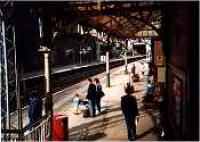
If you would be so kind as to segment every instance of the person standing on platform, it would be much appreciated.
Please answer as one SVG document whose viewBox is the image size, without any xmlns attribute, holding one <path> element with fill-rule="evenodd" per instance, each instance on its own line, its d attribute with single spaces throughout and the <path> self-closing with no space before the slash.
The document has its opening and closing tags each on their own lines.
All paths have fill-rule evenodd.
<svg viewBox="0 0 200 142">
<path fill-rule="evenodd" d="M 153 100 L 153 99 L 154 85 L 152 84 L 150 80 L 148 80 L 146 90 L 146 99 L 144 99 L 148 102 L 152 102 Z"/>
<path fill-rule="evenodd" d="M 141 63 L 142 67 L 142 74 L 144 77 L 145 73 L 145 66 L 143 62 Z"/>
<path fill-rule="evenodd" d="M 127 84 L 126 88 L 125 86 L 125 91 L 126 95 L 121 98 L 121 107 L 123 115 L 124 115 L 127 127 L 128 135 L 128 140 L 130 140 L 131 141 L 136 139 L 136 117 L 139 115 L 138 110 L 137 104 L 136 97 L 131 95 L 133 92 L 131 87 L 130 84 Z"/>
<path fill-rule="evenodd" d="M 28 108 L 29 124 L 30 128 L 34 127 L 34 123 L 35 123 L 41 119 L 42 117 L 42 101 L 38 95 L 39 95 L 36 91 L 32 91 L 34 92 L 31 94 L 30 100 L 28 106 L 29 106 Z"/>
<path fill-rule="evenodd" d="M 135 73 L 136 67 L 134 62 L 131 70 L 131 71 L 133 75 L 137 74 Z"/>
<path fill-rule="evenodd" d="M 88 85 L 88 90 L 87 94 L 86 99 L 88 99 L 89 105 L 90 116 L 93 117 L 97 116 L 96 115 L 96 109 L 95 111 L 96 102 L 96 87 L 91 78 L 88 78 L 89 86 Z"/>
<path fill-rule="evenodd" d="M 96 100 L 96 104 L 99 116 L 101 113 L 101 99 L 104 95 L 104 92 L 102 90 L 102 84 L 101 86 L 100 82 L 98 78 L 94 78 L 96 79 L 94 80 L 96 85 L 96 93 L 97 91 Z"/>
<path fill-rule="evenodd" d="M 153 63 L 151 59 L 148 64 L 149 69 L 148 76 L 152 76 L 153 74 Z"/>
</svg>

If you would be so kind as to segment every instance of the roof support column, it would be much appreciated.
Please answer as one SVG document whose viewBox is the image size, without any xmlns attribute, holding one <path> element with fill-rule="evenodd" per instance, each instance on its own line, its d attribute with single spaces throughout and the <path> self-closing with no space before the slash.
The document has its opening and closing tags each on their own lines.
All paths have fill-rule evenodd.
<svg viewBox="0 0 200 142">
<path fill-rule="evenodd" d="M 125 68 L 125 74 L 128 74 L 128 69 L 127 56 L 127 52 L 128 44 L 128 40 L 126 40 L 126 42 L 125 49 L 126 49 L 124 54 Z"/>
<path fill-rule="evenodd" d="M 110 47 L 108 47 L 110 44 L 109 45 L 110 41 L 109 42 L 110 38 L 109 36 L 107 39 L 108 44 L 106 52 L 106 78 L 107 78 L 106 82 L 106 86 L 109 87 L 110 87 L 110 75 L 109 62 L 109 49 L 108 48 Z"/>
<path fill-rule="evenodd" d="M 49 23 L 51 22 L 51 18 L 47 13 L 46 11 L 42 11 L 42 15 L 43 14 L 38 20 L 39 20 L 39 35 L 41 39 L 40 48 L 38 51 L 43 53 L 44 59 L 44 75 L 45 91 L 46 99 L 45 106 L 46 116 L 47 114 L 49 118 L 50 116 L 50 124 L 49 135 L 48 140 L 52 140 L 52 134 L 53 126 L 52 128 L 53 107 L 53 103 L 51 89 L 51 81 L 50 83 L 51 75 L 51 69 L 50 58 L 50 54 L 51 48 L 50 50 L 51 45 L 52 29 Z"/>
<path fill-rule="evenodd" d="M 45 46 L 40 46 L 39 52 L 42 52 L 44 56 L 44 69 L 45 85 L 46 101 L 46 115 L 50 115 L 50 120 L 51 118 L 50 123 L 50 135 L 48 140 L 52 140 L 52 122 L 53 108 L 52 95 L 50 91 L 50 68 L 49 57 L 50 49 L 49 49 Z"/>
<path fill-rule="evenodd" d="M 109 62 L 109 51 L 106 51 L 106 78 L 107 78 L 106 82 L 106 86 L 109 87 L 110 87 L 110 75 Z"/>
<path fill-rule="evenodd" d="M 0 72 L 0 84 L 1 90 L 0 88 L 1 98 L 1 110 L 2 122 L 3 129 L 10 129 L 10 121 L 9 102 L 8 85 L 8 78 L 7 61 L 7 49 L 5 31 L 5 22 L 3 19 L 1 22 L 1 43 L 0 54 L 1 52 L 0 58 L 1 60 L 0 65 L 1 63 Z M 7 140 L 7 136 L 3 134 L 4 140 Z M 0 13 L 1 15 L 2 18 L 3 16 L 3 14 Z"/>
<path fill-rule="evenodd" d="M 15 18 L 17 17 L 13 16 L 14 9 L 15 11 L 14 6 L 12 2 L 9 2 L 4 4 L 4 5 L 0 11 L 0 17 L 1 21 L 0 26 L 0 35 L 1 33 L 0 40 L 0 88 L 1 100 L 0 98 L 1 104 L 1 115 L 2 119 L 1 120 L 2 126 L 1 130 L 2 134 L 2 140 L 7 141 L 9 141 L 11 137 L 10 132 L 6 132 L 5 130 L 11 130 L 9 129 L 17 130 L 21 130 L 22 127 L 21 108 L 19 89 L 18 72 L 18 66 L 17 61 L 18 61 L 16 48 L 15 41 Z M 11 112 L 13 112 L 17 119 L 17 126 L 13 123 L 11 123 L 10 119 L 15 117 L 10 115 Z M 16 111 L 13 109 L 17 108 L 17 110 Z"/>
<path fill-rule="evenodd" d="M 99 33 L 97 31 L 97 36 L 96 45 L 97 49 L 96 50 L 97 60 L 99 63 L 100 59 L 100 43 L 98 41 L 99 37 Z"/>
</svg>

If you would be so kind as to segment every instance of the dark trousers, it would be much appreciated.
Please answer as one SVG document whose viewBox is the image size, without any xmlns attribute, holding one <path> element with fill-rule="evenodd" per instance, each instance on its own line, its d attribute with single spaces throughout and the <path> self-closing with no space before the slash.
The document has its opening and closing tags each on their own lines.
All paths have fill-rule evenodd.
<svg viewBox="0 0 200 142">
<path fill-rule="evenodd" d="M 97 109 L 100 115 L 101 111 L 101 104 L 100 103 L 101 99 L 97 99 L 96 102 Z"/>
<path fill-rule="evenodd" d="M 133 141 L 135 138 L 136 140 L 136 131 L 135 118 L 137 117 L 125 117 L 127 127 L 128 135 L 128 140 Z"/>
<path fill-rule="evenodd" d="M 29 120 L 29 129 L 32 129 L 34 123 L 33 118 L 34 117 L 30 117 Z"/>
</svg>

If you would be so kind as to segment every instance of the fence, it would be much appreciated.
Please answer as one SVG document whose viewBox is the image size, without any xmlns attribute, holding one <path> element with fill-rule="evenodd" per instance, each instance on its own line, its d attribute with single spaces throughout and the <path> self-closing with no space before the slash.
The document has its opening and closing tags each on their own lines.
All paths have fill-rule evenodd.
<svg viewBox="0 0 200 142">
<path fill-rule="evenodd" d="M 21 130 L 2 130 L 1 140 L 4 141 L 36 141 L 42 141 L 49 140 L 50 136 L 50 132 L 51 130 L 50 125 L 51 123 L 50 118 L 52 117 L 48 116 L 44 116 L 41 120 L 35 123 L 35 125 L 36 127 L 29 128 L 31 127 L 27 126 Z"/>
</svg>

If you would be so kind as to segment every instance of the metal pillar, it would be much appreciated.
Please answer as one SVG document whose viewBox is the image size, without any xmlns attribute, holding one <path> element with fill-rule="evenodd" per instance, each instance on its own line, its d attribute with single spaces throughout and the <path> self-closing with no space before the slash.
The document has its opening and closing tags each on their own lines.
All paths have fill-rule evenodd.
<svg viewBox="0 0 200 142">
<path fill-rule="evenodd" d="M 3 83 L 2 76 L 2 66 L 1 68 L 3 59 L 2 57 L 3 53 L 2 55 L 3 50 L 3 46 L 2 45 L 3 41 L 2 34 L 2 25 L 1 23 L 0 30 L 0 34 L 1 32 L 0 39 L 0 45 L 1 43 L 0 50 L 0 94 L 2 95 L 2 89 L 1 91 L 2 85 L 2 81 Z M 0 105 L 2 109 L 2 96 L 0 98 Z M 0 12 L 1 16 L 0 14 L 1 18 L 2 16 L 1 10 Z M 2 126 L 1 120 L 0 122 L 0 126 Z M 2 134 L 1 130 L 0 129 L 0 134 Z M 2 112 L 1 113 L 2 115 Z"/>
<path fill-rule="evenodd" d="M 81 44 L 79 46 L 79 63 L 80 65 L 82 61 L 81 60 L 81 55 L 82 53 L 81 49 L 82 51 L 81 47 L 82 41 L 80 42 Z M 78 32 L 81 36 L 82 34 L 81 29 L 81 25 L 78 24 Z"/>
<path fill-rule="evenodd" d="M 133 62 L 132 71 L 133 77 L 136 73 L 134 72 L 136 71 L 135 60 L 134 48 L 132 46 L 132 51 L 133 51 L 132 55 L 134 59 Z"/>
<path fill-rule="evenodd" d="M 128 74 L 128 69 L 127 56 L 127 52 L 125 51 L 124 55 L 125 67 L 125 74 Z"/>
<path fill-rule="evenodd" d="M 75 58 L 74 49 L 72 49 L 73 62 L 73 66 L 75 63 Z"/>
<path fill-rule="evenodd" d="M 43 31 L 42 33 L 43 29 L 42 26 L 43 28 L 42 23 L 43 25 L 41 18 L 41 17 L 38 18 L 39 26 L 39 34 L 41 39 L 43 36 Z"/>
<path fill-rule="evenodd" d="M 1 79 L 0 77 L 1 107 L 1 122 L 3 125 L 2 129 L 6 130 L 13 129 L 22 129 L 23 124 L 22 123 L 21 102 L 20 98 L 19 87 L 17 61 L 17 55 L 15 43 L 15 25 L 11 24 L 14 17 L 13 16 L 13 3 L 11 2 L 5 2 L 0 12 L 1 31 L 0 50 L 0 59 L 1 57 L 0 64 L 0 73 Z M 18 116 L 17 117 L 17 122 L 18 126 L 15 126 L 10 123 L 10 119 L 11 119 L 10 113 L 11 111 L 14 113 L 12 117 Z M 9 134 L 4 134 L 4 140 L 9 140 L 10 138 Z M 17 107 L 17 111 L 13 110 Z M 12 106 L 15 105 L 17 106 Z"/>
<path fill-rule="evenodd" d="M 128 74 L 128 70 L 127 65 L 128 67 L 127 60 L 127 56 L 128 44 L 128 40 L 126 40 L 125 51 L 124 55 L 125 69 L 125 74 Z"/>
<path fill-rule="evenodd" d="M 134 45 L 132 45 L 132 57 L 134 57 L 135 56 Z"/>
<path fill-rule="evenodd" d="M 80 52 L 79 50 L 80 58 L 80 64 L 82 64 L 81 56 L 82 52 L 82 49 L 80 44 Z"/>
<path fill-rule="evenodd" d="M 50 78 L 49 63 L 49 51 L 51 50 L 47 49 L 46 51 L 48 52 L 44 52 L 44 68 L 45 82 L 46 87 L 45 88 L 47 89 L 45 89 L 48 94 L 50 91 Z"/>
<path fill-rule="evenodd" d="M 2 121 L 3 127 L 3 129 L 9 129 L 10 127 L 9 120 L 10 122 L 9 108 L 9 104 L 8 99 L 9 101 L 8 90 L 8 78 L 7 61 L 7 52 L 6 43 L 5 26 L 5 22 L 3 19 L 1 22 L 1 52 L 1 82 L 1 100 L 1 117 L 3 117 Z M 1 12 L 1 20 L 3 16 L 3 15 Z M 6 137 L 5 138 L 6 140 Z"/>
<path fill-rule="evenodd" d="M 107 78 L 106 82 L 106 86 L 109 87 L 110 87 L 110 75 L 109 62 L 109 51 L 107 51 L 106 54 L 106 78 Z"/>
<path fill-rule="evenodd" d="M 50 69 L 49 60 L 50 62 L 49 57 L 50 49 L 49 49 L 45 46 L 40 46 L 40 49 L 38 51 L 43 53 L 44 57 L 44 69 L 45 85 L 45 91 L 46 93 L 50 93 Z M 44 35 L 43 32 L 43 23 L 41 18 L 40 16 L 38 20 L 39 24 L 39 35 L 41 39 L 42 39 Z"/>
<path fill-rule="evenodd" d="M 42 52 L 44 56 L 44 78 L 45 84 L 46 100 L 46 114 L 50 116 L 51 117 L 50 120 L 51 118 L 50 123 L 50 133 L 49 140 L 52 140 L 52 124 L 53 108 L 52 95 L 50 91 L 50 67 L 49 60 L 50 62 L 49 57 L 50 49 L 49 49 L 45 46 L 40 46 L 39 52 Z"/>
<path fill-rule="evenodd" d="M 96 57 L 98 58 L 96 58 L 99 63 L 100 59 L 100 45 L 97 41 L 96 44 L 96 48 L 97 46 L 96 51 Z"/>
<path fill-rule="evenodd" d="M 46 115 L 50 116 L 50 126 L 49 130 L 50 132 L 48 140 L 52 141 L 52 126 L 53 118 L 52 120 L 53 114 L 53 104 L 51 91 L 50 86 L 50 76 L 51 72 L 50 67 L 50 58 L 49 53 L 50 55 L 50 49 L 45 46 L 40 45 L 40 49 L 38 51 L 43 53 L 44 59 L 44 80 L 45 86 L 46 100 L 45 109 L 46 111 Z M 44 35 L 43 30 L 43 22 L 41 17 L 39 17 L 39 24 L 40 38 L 42 39 Z"/>
<path fill-rule="evenodd" d="M 18 115 L 17 121 L 18 119 L 18 130 L 22 130 L 23 128 L 23 122 L 22 113 L 21 98 L 20 92 L 19 87 L 20 89 L 19 84 L 19 83 L 18 79 L 19 81 L 18 73 L 17 69 L 18 71 L 17 64 L 17 56 L 15 42 L 15 30 L 13 26 L 13 43 L 15 44 L 13 44 L 15 47 L 14 51 L 15 53 L 15 66 L 16 80 L 17 78 L 15 86 L 16 90 L 17 102 L 17 115 L 18 113 L 17 117 Z M 19 134 L 19 140 L 23 140 L 23 134 Z"/>
<path fill-rule="evenodd" d="M 96 45 L 97 49 L 96 50 L 97 60 L 99 63 L 100 59 L 100 43 L 98 42 L 99 34 L 97 31 L 97 39 L 96 43 L 97 47 Z"/>
</svg>

